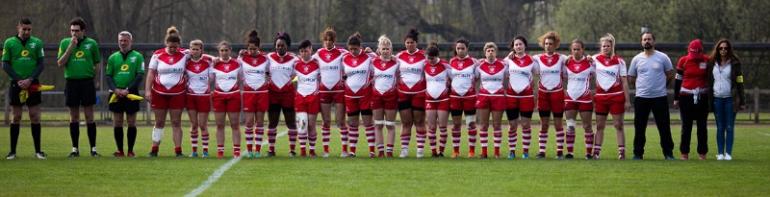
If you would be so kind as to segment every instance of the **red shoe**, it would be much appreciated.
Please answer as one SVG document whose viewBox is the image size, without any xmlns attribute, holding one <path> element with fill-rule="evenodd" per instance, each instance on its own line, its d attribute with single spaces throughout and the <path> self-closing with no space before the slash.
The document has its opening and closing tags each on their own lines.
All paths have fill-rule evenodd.
<svg viewBox="0 0 770 197">
<path fill-rule="evenodd" d="M 133 152 L 128 152 L 127 155 L 127 157 L 134 158 L 135 157 L 135 153 Z"/>
<path fill-rule="evenodd" d="M 316 156 L 315 150 L 311 150 L 309 151 L 309 155 L 311 158 L 315 158 Z"/>
<path fill-rule="evenodd" d="M 472 158 L 475 157 L 475 149 L 470 149 L 468 154 L 468 158 Z"/>
<path fill-rule="evenodd" d="M 387 158 L 392 158 L 393 157 L 393 153 L 391 152 L 387 152 L 386 155 Z"/>
<path fill-rule="evenodd" d="M 384 158 L 385 156 L 385 155 L 384 151 L 379 151 L 378 156 L 378 158 Z"/>
<path fill-rule="evenodd" d="M 117 151 L 113 153 L 113 156 L 119 158 L 125 157 L 125 155 L 123 151 Z"/>
<path fill-rule="evenodd" d="M 681 160 L 689 160 L 689 155 L 687 154 L 681 154 Z"/>
<path fill-rule="evenodd" d="M 459 156 L 459 151 L 453 151 L 452 156 L 451 154 L 451 158 L 455 159 L 456 158 Z"/>
<path fill-rule="evenodd" d="M 236 158 L 240 157 L 240 152 L 238 151 L 234 151 L 233 153 L 233 157 Z"/>
<path fill-rule="evenodd" d="M 500 157 L 500 150 L 499 148 L 495 148 L 494 151 L 494 157 L 497 159 L 501 158 Z"/>
<path fill-rule="evenodd" d="M 305 150 L 301 150 L 300 153 L 300 157 L 307 157 L 307 154 Z"/>
<path fill-rule="evenodd" d="M 224 157 L 224 153 L 222 152 L 217 152 L 217 157 L 218 159 L 222 159 Z"/>
</svg>

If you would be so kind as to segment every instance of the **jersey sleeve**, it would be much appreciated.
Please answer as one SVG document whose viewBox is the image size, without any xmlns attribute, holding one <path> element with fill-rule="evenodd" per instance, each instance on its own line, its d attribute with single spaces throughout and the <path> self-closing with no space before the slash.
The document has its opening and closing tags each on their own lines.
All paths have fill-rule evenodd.
<svg viewBox="0 0 770 197">
<path fill-rule="evenodd" d="M 2 61 L 10 61 L 11 59 L 11 54 L 8 52 L 7 51 L 13 47 L 11 47 L 12 45 L 10 39 L 4 41 L 2 56 Z"/>
<path fill-rule="evenodd" d="M 57 54 L 57 59 L 60 59 L 64 53 L 67 47 L 67 44 L 66 39 L 63 39 L 60 43 Z"/>
<path fill-rule="evenodd" d="M 107 61 L 105 75 L 108 76 L 113 76 L 113 72 L 115 69 L 116 68 L 112 68 L 115 66 L 113 61 L 115 54 L 114 54 L 110 56 Z"/>
<path fill-rule="evenodd" d="M 137 69 L 137 73 L 139 73 L 144 74 L 145 72 L 145 64 L 146 66 L 144 56 L 140 54 L 140 55 L 137 56 L 137 61 L 141 62 L 139 67 Z"/>
<path fill-rule="evenodd" d="M 157 70 L 158 62 L 158 54 L 153 54 L 153 56 L 152 56 L 148 66 L 148 69 L 153 70 Z"/>
<path fill-rule="evenodd" d="M 101 61 L 101 57 L 100 50 L 98 45 L 94 40 L 94 46 L 91 48 L 92 52 L 92 56 L 93 62 L 94 64 L 102 62 Z"/>
<path fill-rule="evenodd" d="M 669 71 L 673 70 L 673 67 L 671 59 L 666 55 L 664 54 L 662 54 L 662 58 L 663 58 L 662 62 L 665 69 L 665 71 Z"/>
<path fill-rule="evenodd" d="M 620 71 L 619 75 L 622 77 L 626 77 L 628 75 L 628 71 L 626 63 L 623 59 L 619 59 L 619 71 Z"/>
<path fill-rule="evenodd" d="M 40 59 L 38 58 L 42 58 L 46 57 L 44 55 L 44 42 L 41 40 L 37 39 L 38 46 L 40 46 L 38 51 L 36 51 L 37 58 Z"/>
</svg>

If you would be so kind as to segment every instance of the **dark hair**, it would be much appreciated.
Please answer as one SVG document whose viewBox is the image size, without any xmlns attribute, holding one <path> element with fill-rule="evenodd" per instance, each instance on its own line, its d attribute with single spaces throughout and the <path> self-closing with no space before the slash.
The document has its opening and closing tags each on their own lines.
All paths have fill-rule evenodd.
<svg viewBox="0 0 770 197">
<path fill-rule="evenodd" d="M 246 36 L 246 43 L 249 44 L 253 44 L 258 47 L 260 46 L 261 42 L 260 38 L 256 29 L 252 29 Z"/>
<path fill-rule="evenodd" d="M 649 34 L 651 35 L 653 40 L 656 40 L 654 33 L 651 31 L 647 31 L 643 32 L 640 36 L 644 36 L 645 34 Z"/>
<path fill-rule="evenodd" d="M 435 57 L 439 56 L 439 52 L 438 43 L 437 45 L 436 41 L 433 41 L 431 42 L 430 42 L 426 50 L 426 55 L 430 57 Z"/>
<path fill-rule="evenodd" d="M 576 44 L 580 44 L 581 47 L 579 48 L 583 49 L 585 48 L 584 43 L 582 40 L 578 39 L 574 39 L 571 43 L 573 44 L 578 43 Z"/>
<path fill-rule="evenodd" d="M 518 35 L 514 37 L 510 42 L 509 48 L 513 51 L 515 41 L 518 40 L 519 40 L 524 44 L 525 48 L 528 47 L 528 43 L 525 37 L 521 35 Z"/>
<path fill-rule="evenodd" d="M 19 25 L 31 25 L 32 23 L 30 19 L 25 17 L 23 18 L 21 18 L 18 22 Z"/>
<path fill-rule="evenodd" d="M 299 47 L 299 49 L 302 49 L 307 48 L 312 46 L 312 44 L 310 40 L 302 40 L 304 41 L 300 42 Z"/>
<path fill-rule="evenodd" d="M 70 26 L 79 26 L 81 30 L 86 30 L 86 22 L 80 17 L 74 17 L 69 23 Z"/>
<path fill-rule="evenodd" d="M 737 55 L 735 55 L 732 43 L 728 39 L 724 38 L 722 38 L 716 42 L 712 51 L 710 55 L 710 59 L 715 62 L 720 63 L 721 63 L 722 59 L 722 58 L 719 52 L 719 46 L 723 43 L 727 44 L 727 57 L 732 61 L 739 61 Z"/>
<path fill-rule="evenodd" d="M 274 37 L 274 44 L 277 43 L 278 40 L 284 40 L 286 42 L 287 48 L 290 47 L 291 43 L 291 39 L 289 34 L 286 32 L 278 32 L 276 35 L 275 39 Z"/>
<path fill-rule="evenodd" d="M 415 42 L 419 42 L 418 41 L 419 32 L 416 29 L 412 28 L 407 33 L 404 38 L 404 40 L 406 40 L 410 38 L 414 40 Z"/>
<path fill-rule="evenodd" d="M 165 42 L 174 43 L 181 43 L 181 38 L 177 29 L 175 26 L 170 26 L 166 31 Z"/>
<path fill-rule="evenodd" d="M 322 41 L 327 40 L 325 39 L 329 38 L 329 40 L 334 41 L 332 42 L 336 41 L 336 37 L 337 37 L 336 33 L 333 27 L 329 26 L 330 27 L 326 27 L 326 29 L 322 32 L 320 36 L 321 40 Z"/>
<path fill-rule="evenodd" d="M 470 42 L 466 39 L 462 37 L 458 39 L 455 42 L 455 46 L 456 48 L 456 44 L 464 44 L 468 49 Z M 454 55 L 457 56 L 457 51 L 455 50 L 457 49 L 453 50 L 454 51 Z"/>
<path fill-rule="evenodd" d="M 360 33 L 357 32 L 348 37 L 347 45 L 357 46 L 361 46 L 362 40 L 361 36 L 362 37 Z"/>
</svg>

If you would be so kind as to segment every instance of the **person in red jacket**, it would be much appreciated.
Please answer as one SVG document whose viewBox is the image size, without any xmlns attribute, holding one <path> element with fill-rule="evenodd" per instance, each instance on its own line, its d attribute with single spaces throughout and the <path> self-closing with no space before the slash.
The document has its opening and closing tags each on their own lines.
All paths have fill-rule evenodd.
<svg viewBox="0 0 770 197">
<path fill-rule="evenodd" d="M 698 140 L 697 151 L 699 155 L 699 159 L 704 160 L 708 150 L 707 146 L 707 125 L 708 105 L 707 98 L 709 90 L 707 84 L 707 63 L 709 59 L 703 52 L 702 43 L 698 38 L 690 42 L 687 55 L 680 57 L 676 67 L 676 78 L 674 90 L 674 108 L 679 107 L 682 121 L 682 132 L 680 148 L 682 160 L 688 160 L 688 155 L 690 151 L 690 141 L 693 121 L 697 121 L 697 138 Z"/>
</svg>

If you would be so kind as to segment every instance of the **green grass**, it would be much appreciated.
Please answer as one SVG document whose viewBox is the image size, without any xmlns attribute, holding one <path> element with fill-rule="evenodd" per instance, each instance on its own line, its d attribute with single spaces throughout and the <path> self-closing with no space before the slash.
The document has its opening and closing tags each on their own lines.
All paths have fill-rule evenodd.
<svg viewBox="0 0 770 197">
<path fill-rule="evenodd" d="M 660 151 L 656 129 L 649 125 L 645 161 L 617 161 L 616 156 L 614 131 L 608 130 L 601 161 L 576 160 L 562 161 L 549 158 L 545 160 L 469 159 L 448 159 L 414 158 L 402 159 L 366 159 L 366 144 L 362 133 L 357 159 L 337 158 L 339 149 L 337 136 L 332 138 L 332 158 L 286 158 L 287 141 L 285 136 L 278 139 L 278 158 L 244 159 L 237 163 L 202 195 L 208 196 L 263 195 L 296 196 L 427 196 L 556 195 L 647 196 L 653 195 L 672 196 L 757 196 L 770 194 L 770 154 L 770 133 L 766 125 L 758 126 L 738 125 L 733 161 L 716 161 L 714 157 L 716 146 L 714 140 L 714 128 L 710 127 L 709 146 L 711 150 L 708 161 L 663 161 Z M 132 159 L 118 159 L 108 156 L 115 148 L 110 127 L 99 127 L 98 144 L 102 158 L 81 157 L 76 159 L 66 159 L 70 141 L 66 127 L 44 127 L 43 148 L 50 157 L 43 161 L 32 158 L 33 150 L 28 128 L 24 124 L 18 148 L 18 159 L 10 161 L 0 159 L 0 196 L 179 196 L 188 193 L 206 180 L 209 175 L 228 160 L 212 159 L 173 158 L 169 130 L 161 147 L 161 158 L 146 158 L 150 143 L 150 127 L 140 127 L 136 150 L 140 157 Z M 8 151 L 8 127 L 0 127 L 0 154 Z M 628 153 L 632 151 L 633 128 L 626 124 Z M 578 131 L 576 155 L 584 154 L 582 131 Z M 672 126 L 676 145 L 674 152 L 678 152 L 679 126 Z M 554 135 L 552 130 L 549 142 L 549 156 L 553 156 Z M 80 149 L 87 149 L 87 138 L 82 131 Z M 185 132 L 185 152 L 189 153 L 189 138 Z M 229 136 L 225 155 L 231 155 Z M 468 146 L 463 145 L 463 157 Z M 691 145 L 694 151 L 696 141 Z"/>
</svg>

